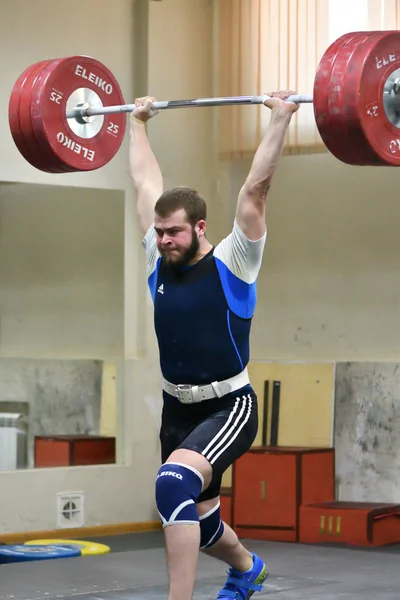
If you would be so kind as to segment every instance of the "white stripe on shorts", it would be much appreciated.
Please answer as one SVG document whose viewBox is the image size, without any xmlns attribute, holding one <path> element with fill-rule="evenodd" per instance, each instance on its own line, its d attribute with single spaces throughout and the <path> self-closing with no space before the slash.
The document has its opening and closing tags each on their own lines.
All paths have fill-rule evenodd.
<svg viewBox="0 0 400 600">
<path fill-rule="evenodd" d="M 242 429 L 246 424 L 250 417 L 252 408 L 252 399 L 250 393 L 247 396 L 237 397 L 235 404 L 225 424 L 209 443 L 201 454 L 212 464 L 221 456 L 234 441 Z M 239 410 L 239 404 L 243 399 L 243 401 Z"/>
</svg>

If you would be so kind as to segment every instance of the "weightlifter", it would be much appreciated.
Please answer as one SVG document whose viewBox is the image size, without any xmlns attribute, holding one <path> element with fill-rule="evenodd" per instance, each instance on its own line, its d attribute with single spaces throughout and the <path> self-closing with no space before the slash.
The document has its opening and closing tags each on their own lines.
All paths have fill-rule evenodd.
<svg viewBox="0 0 400 600">
<path fill-rule="evenodd" d="M 271 111 L 270 124 L 255 154 L 251 168 L 238 196 L 236 214 L 231 233 L 214 247 L 206 236 L 207 207 L 198 191 L 185 187 L 164 190 L 162 174 L 147 137 L 145 123 L 158 112 L 152 108 L 153 97 L 135 99 L 136 107 L 130 118 L 129 163 L 137 199 L 138 219 L 144 235 L 143 244 L 146 256 L 148 284 L 154 304 L 156 333 L 163 379 L 163 404 L 160 434 L 162 463 L 155 480 L 155 497 L 157 509 L 164 528 L 169 579 L 169 600 L 192 600 L 199 550 L 230 565 L 227 579 L 217 598 L 246 600 L 259 590 L 269 574 L 263 560 L 243 546 L 232 529 L 221 520 L 219 498 L 222 475 L 231 464 L 248 450 L 255 438 L 258 426 L 257 398 L 247 374 L 250 327 L 256 304 L 256 284 L 266 240 L 266 203 L 268 191 L 282 153 L 285 135 L 293 114 L 300 106 L 285 100 L 293 91 L 271 93 L 264 103 Z"/>
</svg>

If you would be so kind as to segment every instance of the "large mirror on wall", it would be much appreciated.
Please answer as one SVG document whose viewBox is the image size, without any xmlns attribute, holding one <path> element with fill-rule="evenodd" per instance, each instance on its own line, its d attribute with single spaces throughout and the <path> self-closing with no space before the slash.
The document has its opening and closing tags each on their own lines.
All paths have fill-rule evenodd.
<svg viewBox="0 0 400 600">
<path fill-rule="evenodd" d="M 117 443 L 117 412 L 118 366 L 123 356 L 124 334 L 124 191 L 16 183 L 3 183 L 0 190 L 0 471 L 115 463 Z"/>
</svg>

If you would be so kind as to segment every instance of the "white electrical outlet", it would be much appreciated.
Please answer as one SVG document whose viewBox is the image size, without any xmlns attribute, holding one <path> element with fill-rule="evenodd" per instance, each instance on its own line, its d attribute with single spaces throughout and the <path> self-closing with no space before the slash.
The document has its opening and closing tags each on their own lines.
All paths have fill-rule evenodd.
<svg viewBox="0 0 400 600">
<path fill-rule="evenodd" d="M 83 527 L 84 525 L 84 492 L 61 492 L 57 494 L 57 529 L 69 529 Z"/>
</svg>

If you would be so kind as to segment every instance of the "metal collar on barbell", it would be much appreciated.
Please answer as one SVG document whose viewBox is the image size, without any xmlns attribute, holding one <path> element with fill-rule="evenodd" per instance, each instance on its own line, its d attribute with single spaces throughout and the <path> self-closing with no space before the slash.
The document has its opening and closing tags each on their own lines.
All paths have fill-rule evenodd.
<svg viewBox="0 0 400 600">
<path fill-rule="evenodd" d="M 28 67 L 16 81 L 9 100 L 9 120 L 12 136 L 22 156 L 36 168 L 53 173 L 94 170 L 105 165 L 115 156 L 123 141 L 126 129 L 126 120 L 122 114 L 133 112 L 135 105 L 125 103 L 119 84 L 109 69 L 95 59 L 85 56 L 73 56 L 52 60 L 45 60 Z M 313 95 L 297 95 L 289 97 L 288 101 L 300 103 L 312 103 L 317 127 L 323 141 L 331 153 L 342 162 L 353 165 L 377 165 L 400 166 L 400 31 L 366 31 L 346 33 L 330 45 L 319 62 L 313 86 Z M 184 100 L 156 101 L 153 106 L 159 110 L 179 108 L 262 104 L 267 96 L 235 96 Z"/>
</svg>

